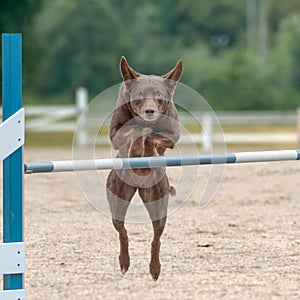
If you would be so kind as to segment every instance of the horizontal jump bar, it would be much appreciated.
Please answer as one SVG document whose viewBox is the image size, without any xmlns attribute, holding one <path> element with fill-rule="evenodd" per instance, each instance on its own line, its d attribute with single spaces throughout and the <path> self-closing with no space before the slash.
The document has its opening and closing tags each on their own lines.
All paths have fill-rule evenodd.
<svg viewBox="0 0 300 300">
<path fill-rule="evenodd" d="M 175 156 L 138 157 L 134 158 L 115 158 L 107 159 L 85 160 L 69 160 L 40 162 L 33 162 L 25 163 L 24 168 L 25 174 L 39 173 L 58 172 L 83 171 L 94 170 L 121 169 L 148 168 L 162 167 L 181 166 L 217 164 L 247 163 L 262 162 L 279 161 L 300 160 L 300 149 L 296 150 L 265 151 L 247 152 L 242 152 L 223 154 L 210 154 Z"/>
</svg>

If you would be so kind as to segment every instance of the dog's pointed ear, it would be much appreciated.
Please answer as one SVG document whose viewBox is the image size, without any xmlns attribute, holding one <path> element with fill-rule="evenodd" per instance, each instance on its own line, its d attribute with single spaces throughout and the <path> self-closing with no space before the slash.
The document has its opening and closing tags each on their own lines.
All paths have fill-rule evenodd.
<svg viewBox="0 0 300 300">
<path fill-rule="evenodd" d="M 123 56 L 122 55 L 120 62 L 120 71 L 124 81 L 131 80 L 135 79 L 140 76 L 140 74 L 133 70 L 129 65 L 125 57 Z"/>
<path fill-rule="evenodd" d="M 169 72 L 161 77 L 164 77 L 162 78 L 173 80 L 177 82 L 180 78 L 182 74 L 183 68 L 183 61 L 181 58 L 177 63 L 175 67 Z"/>
</svg>

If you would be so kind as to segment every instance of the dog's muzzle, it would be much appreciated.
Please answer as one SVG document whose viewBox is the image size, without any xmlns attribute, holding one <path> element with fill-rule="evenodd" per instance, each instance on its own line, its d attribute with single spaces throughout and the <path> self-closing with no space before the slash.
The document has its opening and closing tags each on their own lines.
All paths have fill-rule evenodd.
<svg viewBox="0 0 300 300">
<path fill-rule="evenodd" d="M 146 108 L 143 113 L 142 116 L 143 119 L 147 121 L 153 121 L 157 119 L 160 114 L 156 112 L 153 108 Z"/>
</svg>

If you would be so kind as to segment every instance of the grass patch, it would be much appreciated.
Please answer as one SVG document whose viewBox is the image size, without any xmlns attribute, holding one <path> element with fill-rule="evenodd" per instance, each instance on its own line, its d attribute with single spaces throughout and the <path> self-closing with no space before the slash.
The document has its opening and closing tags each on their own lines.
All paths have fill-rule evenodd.
<svg viewBox="0 0 300 300">
<path fill-rule="evenodd" d="M 39 132 L 35 133 L 31 132 L 26 132 L 25 141 L 25 146 L 31 146 L 54 147 L 61 147 L 65 148 L 68 147 L 72 147 L 73 139 L 73 133 L 66 132 L 52 133 L 46 132 L 48 133 Z"/>
</svg>

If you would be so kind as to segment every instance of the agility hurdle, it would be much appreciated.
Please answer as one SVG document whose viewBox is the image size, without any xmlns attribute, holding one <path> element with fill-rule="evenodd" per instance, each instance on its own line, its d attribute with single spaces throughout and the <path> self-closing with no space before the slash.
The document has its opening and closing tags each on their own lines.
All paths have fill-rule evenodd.
<svg viewBox="0 0 300 300">
<path fill-rule="evenodd" d="M 23 163 L 24 128 L 24 110 L 22 106 L 22 77 L 21 50 L 22 38 L 20 34 L 2 34 L 2 47 L 3 111 L 3 121 L 0 125 L 0 159 L 4 160 L 3 167 L 3 244 L 0 244 L 0 274 L 4 274 L 3 289 L 0 293 L 0 300 L 25 300 L 25 290 L 23 286 L 23 274 L 25 270 L 25 258 L 23 238 L 23 174 L 55 172 L 85 171 L 90 170 L 146 168 L 200 165 L 246 163 L 296 160 L 300 160 L 300 149 L 296 150 L 245 152 L 211 155 L 196 155 L 131 158 L 122 158 L 87 160 L 75 160 Z"/>
<path fill-rule="evenodd" d="M 206 155 L 208 154 L 200 155 L 168 156 L 145 157 L 125 158 L 100 159 L 92 160 L 69 160 L 40 162 L 30 162 L 24 164 L 24 174 L 56 172 L 66 172 L 81 171 L 96 170 L 119 169 L 149 168 L 182 166 L 220 164 L 249 163 L 279 161 L 300 160 L 300 149 L 297 150 L 266 151 L 246 152 L 241 152 L 224 154 Z"/>
</svg>

